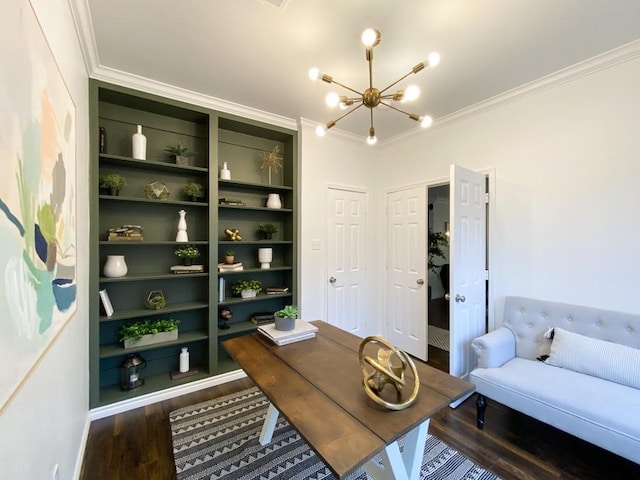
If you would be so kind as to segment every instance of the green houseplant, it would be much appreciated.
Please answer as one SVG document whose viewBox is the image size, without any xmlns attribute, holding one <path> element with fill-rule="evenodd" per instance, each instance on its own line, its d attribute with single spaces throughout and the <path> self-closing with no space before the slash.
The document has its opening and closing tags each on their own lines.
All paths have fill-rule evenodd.
<svg viewBox="0 0 640 480">
<path fill-rule="evenodd" d="M 151 319 L 137 321 L 131 324 L 123 325 L 119 331 L 120 341 L 124 341 L 124 348 L 130 348 L 143 346 L 178 339 L 178 325 L 180 321 L 172 318 L 164 318 L 162 319 L 149 320 Z"/>
<path fill-rule="evenodd" d="M 291 330 L 295 328 L 295 320 L 298 315 L 298 311 L 297 307 L 290 305 L 286 305 L 285 307 L 275 312 L 274 311 L 275 325 L 275 329 L 281 331 L 286 331 Z"/>
<path fill-rule="evenodd" d="M 260 281 L 256 280 L 239 280 L 234 283 L 231 288 L 232 291 L 235 295 L 239 295 L 243 298 L 251 298 L 255 296 L 262 291 L 262 285 Z"/>
<path fill-rule="evenodd" d="M 120 190 L 127 185 L 126 180 L 124 176 L 117 174 L 113 173 L 109 174 L 103 175 L 99 177 L 99 185 L 100 189 L 106 191 L 111 195 L 117 196 Z"/>
<path fill-rule="evenodd" d="M 205 198 L 205 193 L 204 186 L 196 182 L 191 182 L 186 185 L 183 190 L 183 193 L 185 197 L 192 200 L 192 201 L 196 201 L 201 198 Z"/>
<path fill-rule="evenodd" d="M 175 255 L 183 261 L 186 266 L 192 264 L 193 260 L 199 256 L 200 256 L 200 252 L 197 247 L 190 245 L 186 245 L 180 247 L 175 250 Z"/>
<path fill-rule="evenodd" d="M 258 225 L 257 230 L 258 234 L 262 236 L 263 238 L 268 240 L 272 239 L 273 235 L 279 231 L 277 227 L 273 224 L 269 223 L 262 223 Z"/>
<path fill-rule="evenodd" d="M 449 243 L 449 237 L 443 232 L 434 232 L 429 228 L 428 235 L 428 269 L 431 270 L 434 274 L 438 274 L 437 268 L 443 265 L 435 263 L 437 259 L 446 260 L 447 258 L 444 252 L 443 248 L 448 247 Z"/>
<path fill-rule="evenodd" d="M 198 152 L 193 152 L 188 150 L 188 148 L 181 142 L 179 142 L 175 145 L 169 145 L 165 148 L 165 152 L 169 153 L 169 155 L 175 157 L 176 165 L 189 166 L 190 164 L 190 159 Z"/>
<path fill-rule="evenodd" d="M 230 264 L 234 263 L 235 257 L 235 251 L 232 249 L 227 249 L 225 253 L 225 263 Z"/>
</svg>

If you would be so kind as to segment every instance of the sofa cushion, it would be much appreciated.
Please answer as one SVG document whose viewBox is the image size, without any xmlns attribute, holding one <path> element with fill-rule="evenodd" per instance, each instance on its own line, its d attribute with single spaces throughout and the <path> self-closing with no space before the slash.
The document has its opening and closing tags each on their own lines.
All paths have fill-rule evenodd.
<svg viewBox="0 0 640 480">
<path fill-rule="evenodd" d="M 555 328 L 549 356 L 546 360 L 548 364 L 568 369 L 625 385 L 640 389 L 640 349 L 585 336 L 559 328 Z"/>
</svg>

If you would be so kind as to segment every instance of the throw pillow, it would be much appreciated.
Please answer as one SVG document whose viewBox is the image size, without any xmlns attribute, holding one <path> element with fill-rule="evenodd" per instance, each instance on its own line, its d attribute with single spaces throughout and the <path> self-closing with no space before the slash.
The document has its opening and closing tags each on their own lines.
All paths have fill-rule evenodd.
<svg viewBox="0 0 640 480">
<path fill-rule="evenodd" d="M 635 348 L 585 336 L 556 327 L 554 337 L 551 346 L 549 358 L 545 362 L 549 364 L 565 368 L 625 385 L 640 389 L 640 349 Z"/>
</svg>

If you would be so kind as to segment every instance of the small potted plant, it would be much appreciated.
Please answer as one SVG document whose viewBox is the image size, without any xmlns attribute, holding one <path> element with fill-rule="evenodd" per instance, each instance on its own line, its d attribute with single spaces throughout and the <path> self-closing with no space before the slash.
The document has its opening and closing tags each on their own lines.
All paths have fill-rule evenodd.
<svg viewBox="0 0 640 480">
<path fill-rule="evenodd" d="M 119 194 L 120 189 L 127 185 L 125 178 L 121 175 L 113 173 L 114 174 L 109 174 L 103 175 L 99 177 L 99 185 L 100 189 L 106 192 L 111 195 L 116 196 Z"/>
<path fill-rule="evenodd" d="M 169 145 L 165 148 L 165 152 L 169 153 L 170 156 L 174 156 L 177 165 L 186 166 L 190 166 L 190 159 L 198 152 L 192 152 L 181 142 L 179 142 L 175 145 Z"/>
<path fill-rule="evenodd" d="M 190 245 L 185 245 L 175 250 L 174 254 L 183 261 L 184 265 L 188 266 L 192 264 L 194 259 L 198 257 L 200 253 L 197 247 Z"/>
<path fill-rule="evenodd" d="M 296 306 L 288 305 L 274 313 L 275 323 L 275 329 L 280 331 L 284 331 L 293 330 L 295 327 L 295 321 L 299 312 Z"/>
<path fill-rule="evenodd" d="M 131 348 L 144 346 L 167 341 L 177 340 L 178 336 L 178 325 L 180 321 L 172 318 L 148 320 L 141 320 L 128 325 L 124 325 L 119 329 L 120 341 L 124 341 L 124 348 Z"/>
<path fill-rule="evenodd" d="M 269 223 L 262 223 L 258 225 L 257 233 L 263 237 L 263 239 L 270 240 L 272 239 L 273 235 L 279 231 L 277 227 L 273 224 Z"/>
<path fill-rule="evenodd" d="M 225 253 L 225 263 L 230 264 L 234 263 L 235 257 L 235 251 L 232 249 L 227 249 Z"/>
<path fill-rule="evenodd" d="M 232 285 L 231 290 L 235 295 L 239 295 L 243 298 L 251 298 L 255 296 L 262 291 L 262 285 L 260 281 L 256 280 L 239 280 Z"/>
<path fill-rule="evenodd" d="M 186 185 L 183 190 L 184 196 L 194 202 L 200 199 L 205 197 L 205 191 L 203 185 L 195 182 L 191 182 Z"/>
</svg>

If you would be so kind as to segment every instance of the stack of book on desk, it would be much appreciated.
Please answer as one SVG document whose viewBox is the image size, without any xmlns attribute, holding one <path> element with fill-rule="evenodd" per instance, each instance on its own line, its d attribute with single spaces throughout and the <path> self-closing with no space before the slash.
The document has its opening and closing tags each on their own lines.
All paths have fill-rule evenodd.
<svg viewBox="0 0 640 480">
<path fill-rule="evenodd" d="M 273 341 L 276 345 L 281 346 L 300 341 L 314 338 L 318 329 L 317 327 L 301 319 L 296 319 L 294 329 L 287 331 L 280 331 L 275 329 L 275 324 L 262 325 L 258 327 L 258 331 L 263 335 Z"/>
</svg>

